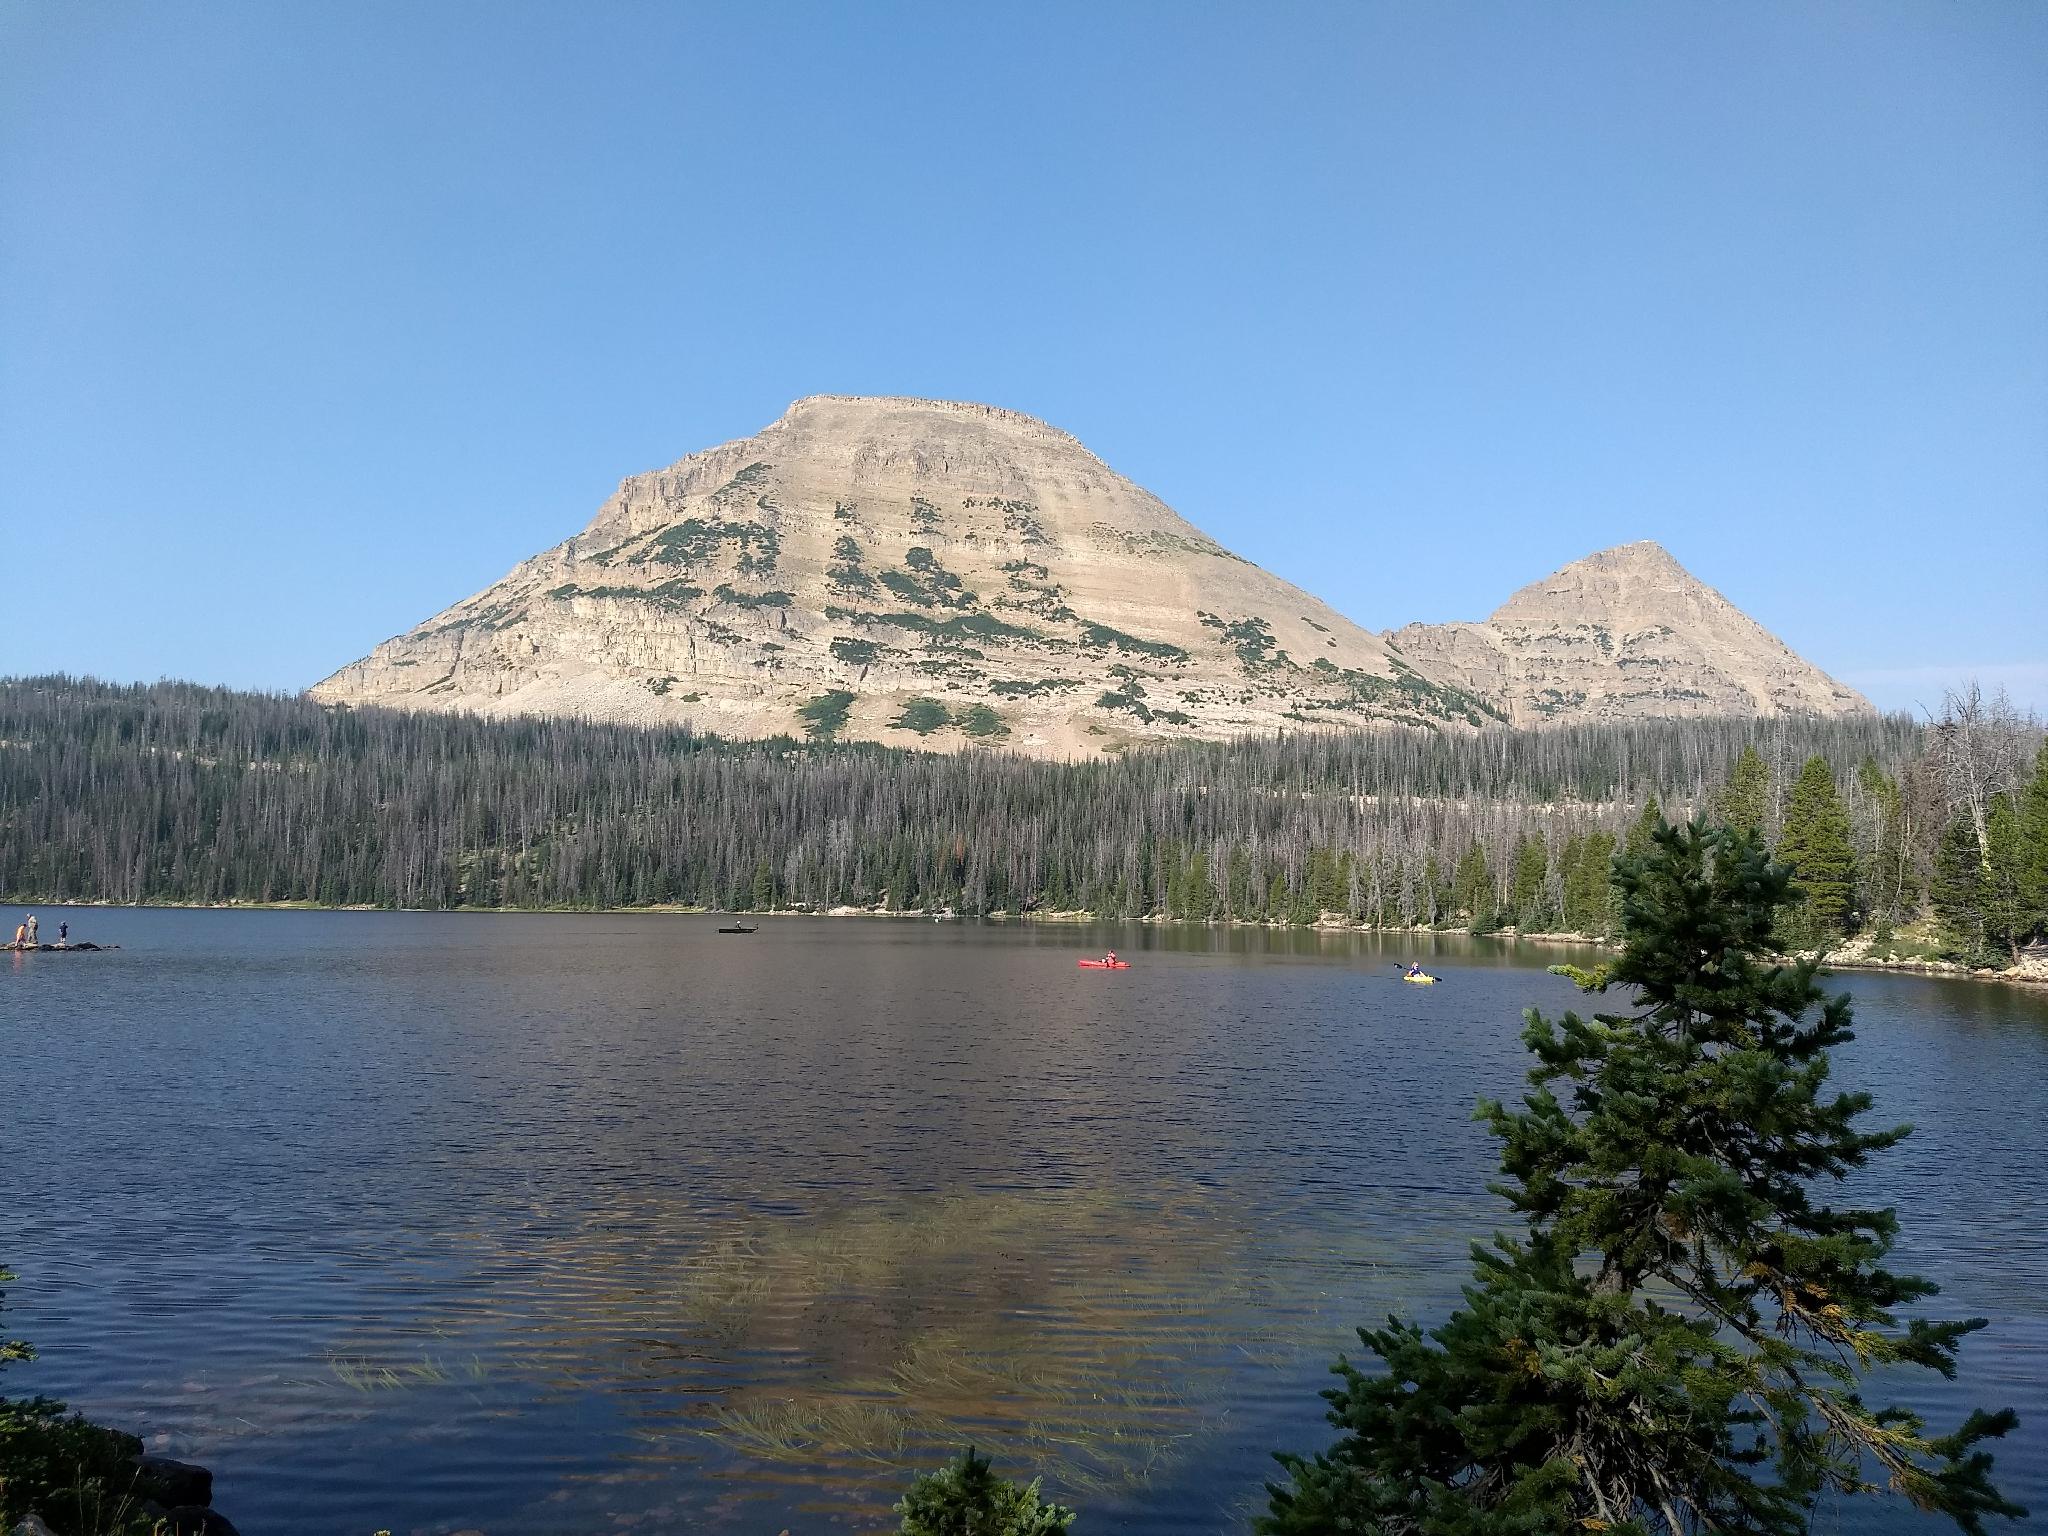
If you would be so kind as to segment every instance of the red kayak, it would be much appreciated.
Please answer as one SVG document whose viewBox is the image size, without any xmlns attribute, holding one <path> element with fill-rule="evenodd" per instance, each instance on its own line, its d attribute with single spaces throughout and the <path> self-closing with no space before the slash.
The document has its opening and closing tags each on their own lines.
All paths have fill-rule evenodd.
<svg viewBox="0 0 2048 1536">
<path fill-rule="evenodd" d="M 1082 968 L 1105 969 L 1130 969 L 1129 963 L 1121 960 L 1112 961 L 1101 959 L 1084 959 L 1077 960 L 1077 965 Z"/>
</svg>

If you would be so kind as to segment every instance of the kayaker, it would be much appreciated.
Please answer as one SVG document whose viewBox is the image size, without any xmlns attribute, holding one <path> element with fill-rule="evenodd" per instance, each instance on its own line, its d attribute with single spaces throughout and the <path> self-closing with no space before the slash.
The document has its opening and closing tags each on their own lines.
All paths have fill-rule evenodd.
<svg viewBox="0 0 2048 1536">
<path fill-rule="evenodd" d="M 1422 976 L 1423 972 L 1419 962 L 1412 962 L 1407 971 L 1407 975 L 1411 977 L 1417 977 Z"/>
<path fill-rule="evenodd" d="M 1110 949 L 1105 956 L 1105 964 L 1114 967 L 1118 962 L 1116 952 Z"/>
</svg>

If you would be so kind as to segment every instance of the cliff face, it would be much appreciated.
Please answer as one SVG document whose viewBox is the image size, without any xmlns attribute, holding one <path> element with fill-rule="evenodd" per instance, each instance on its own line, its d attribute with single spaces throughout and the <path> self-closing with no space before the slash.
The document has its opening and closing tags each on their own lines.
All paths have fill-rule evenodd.
<svg viewBox="0 0 2048 1536">
<path fill-rule="evenodd" d="M 326 702 L 692 724 L 730 737 L 819 734 L 949 749 L 981 742 L 1060 757 L 1115 750 L 1134 742 L 1394 720 L 1459 726 L 1588 715 L 1863 707 L 1649 545 L 1594 556 L 1519 594 L 1485 625 L 1413 626 L 1384 639 L 1232 554 L 1058 430 L 1027 416 L 984 406 L 909 399 L 818 396 L 798 402 L 765 431 L 626 481 L 583 531 L 314 687 Z"/>
<path fill-rule="evenodd" d="M 1590 555 L 1517 592 L 1484 622 L 1407 626 L 1388 635 L 1389 642 L 1426 677 L 1484 696 L 1518 725 L 1568 719 L 1607 719 L 1651 716 L 1861 712 L 1871 709 L 1866 699 L 1811 666 L 1712 588 L 1695 579 L 1655 542 L 1637 542 Z"/>
</svg>

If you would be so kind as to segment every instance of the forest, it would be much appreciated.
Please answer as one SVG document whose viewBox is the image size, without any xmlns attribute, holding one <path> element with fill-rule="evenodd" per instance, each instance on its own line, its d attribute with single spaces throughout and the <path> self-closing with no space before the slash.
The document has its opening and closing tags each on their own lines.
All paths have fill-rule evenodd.
<svg viewBox="0 0 2048 1536">
<path fill-rule="evenodd" d="M 301 698 L 168 682 L 130 686 L 51 676 L 0 680 L 0 897 L 12 902 L 286 903 L 431 909 L 689 906 L 748 911 L 854 908 L 982 914 L 1085 911 L 1104 916 L 1611 933 L 1616 917 L 1609 872 L 1616 850 L 1640 846 L 1657 817 L 1707 813 L 1754 831 L 1798 870 L 1805 897 L 1786 928 L 1815 944 L 1937 916 L 1949 951 L 1971 959 L 2015 954 L 2048 926 L 2048 769 L 2037 721 L 1972 691 L 1950 697 L 1943 716 L 1677 720 L 1466 731 L 1396 728 L 1165 747 L 1064 764 L 982 749 L 949 756 L 822 741 L 736 742 L 676 729 L 326 707 Z"/>
</svg>

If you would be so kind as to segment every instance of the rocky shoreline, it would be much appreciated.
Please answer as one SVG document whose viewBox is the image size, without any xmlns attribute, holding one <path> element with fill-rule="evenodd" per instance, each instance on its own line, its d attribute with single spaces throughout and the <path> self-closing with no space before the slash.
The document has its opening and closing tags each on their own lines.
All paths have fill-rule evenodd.
<svg viewBox="0 0 2048 1536">
<path fill-rule="evenodd" d="M 156 1536 L 240 1536 L 232 1522 L 212 1507 L 213 1473 L 206 1467 L 147 1452 L 140 1438 L 119 1430 L 92 1425 L 88 1433 L 97 1438 L 108 1470 L 99 1477 L 127 1515 L 149 1522 Z M 14 1525 L 9 1536 L 56 1536 L 40 1512 L 33 1510 Z"/>
</svg>

